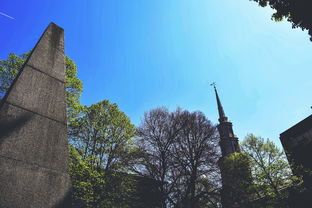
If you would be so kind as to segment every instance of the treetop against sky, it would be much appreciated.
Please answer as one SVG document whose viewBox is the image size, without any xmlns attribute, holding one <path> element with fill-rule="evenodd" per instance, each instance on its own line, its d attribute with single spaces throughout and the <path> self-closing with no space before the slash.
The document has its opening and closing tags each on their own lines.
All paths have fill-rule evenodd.
<svg viewBox="0 0 312 208">
<path fill-rule="evenodd" d="M 225 113 L 233 123 L 235 132 L 241 140 L 249 133 L 271 138 L 279 144 L 279 134 L 294 124 L 311 114 L 312 99 L 311 95 L 312 81 L 311 60 L 312 44 L 306 31 L 291 28 L 291 24 L 285 21 L 276 23 L 270 20 L 273 11 L 269 8 L 261 8 L 256 4 L 247 0 L 230 1 L 222 0 L 218 1 L 202 0 L 198 1 L 174 0 L 145 1 L 139 0 L 101 1 L 47 1 L 31 0 L 27 1 L 3 0 L 0 7 L 0 26 L 3 30 L 0 34 L 0 59 L 6 59 L 10 52 L 21 54 L 28 51 L 33 47 L 47 25 L 52 21 L 65 29 L 65 41 L 66 55 L 74 60 L 78 68 L 78 74 L 85 85 L 81 103 L 88 105 L 107 99 L 118 104 L 121 110 L 125 112 L 134 124 L 139 124 L 144 112 L 159 106 L 167 106 L 172 110 L 179 106 L 190 111 L 201 110 L 216 124 L 218 115 L 213 90 L 210 86 L 210 82 L 216 82 Z"/>
</svg>

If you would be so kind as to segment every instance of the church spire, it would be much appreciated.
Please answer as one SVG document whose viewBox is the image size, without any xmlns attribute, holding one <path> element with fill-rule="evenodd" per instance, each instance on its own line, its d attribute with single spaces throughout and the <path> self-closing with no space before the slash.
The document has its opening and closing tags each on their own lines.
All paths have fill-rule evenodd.
<svg viewBox="0 0 312 208">
<path fill-rule="evenodd" d="M 219 123 L 217 126 L 220 137 L 220 144 L 223 157 L 227 156 L 235 152 L 240 152 L 239 148 L 238 139 L 234 134 L 232 126 L 232 124 L 225 115 L 219 96 L 216 87 L 216 85 L 217 84 L 214 83 L 210 84 L 214 87 L 214 91 L 215 91 L 218 109 L 219 117 Z"/>
<path fill-rule="evenodd" d="M 233 181 L 234 179 L 236 184 L 246 184 L 246 181 L 251 179 L 249 167 L 244 168 L 236 170 L 243 174 L 237 174 L 231 165 L 233 164 L 227 165 L 230 163 L 225 162 L 230 155 L 234 153 L 239 153 L 240 151 L 238 140 L 233 131 L 232 124 L 225 115 L 216 87 L 215 83 L 210 84 L 214 87 L 216 98 L 219 116 L 219 123 L 217 127 L 219 135 L 219 145 L 221 150 L 222 156 L 219 161 L 219 164 L 222 181 L 221 199 L 222 207 L 230 208 L 235 207 L 242 207 L 238 204 L 246 201 L 245 195 L 240 196 L 240 193 L 236 198 L 237 191 L 237 187 L 233 186 Z"/>
<path fill-rule="evenodd" d="M 219 120 L 220 124 L 222 122 L 227 122 L 228 120 L 228 119 L 225 115 L 220 99 L 218 95 L 218 93 L 216 88 L 216 84 L 214 81 L 211 85 L 215 88 L 214 89 L 216 96 L 217 103 L 219 115 Z"/>
</svg>

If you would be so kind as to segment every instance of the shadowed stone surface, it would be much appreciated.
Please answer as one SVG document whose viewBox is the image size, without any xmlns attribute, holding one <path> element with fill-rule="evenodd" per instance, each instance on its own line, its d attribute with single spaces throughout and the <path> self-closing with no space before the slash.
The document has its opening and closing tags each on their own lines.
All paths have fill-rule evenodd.
<svg viewBox="0 0 312 208">
<path fill-rule="evenodd" d="M 22 118 L 22 122 L 8 133 L 3 140 L 0 136 L 0 149 L 1 155 L 20 160 L 30 161 L 43 167 L 46 167 L 54 169 L 56 168 L 63 171 L 67 171 L 67 160 L 63 159 L 68 157 L 67 152 L 67 140 L 63 138 L 66 131 L 66 126 L 63 124 L 58 122 L 16 107 L 9 104 L 5 103 L 0 114 L 0 123 L 11 123 Z M 31 152 L 31 154 L 27 154 L 27 152 Z M 11 139 L 4 139 L 8 137 Z"/>
<path fill-rule="evenodd" d="M 15 160 L 10 158 L 0 158 L 1 169 L 6 170 L 0 172 L 0 178 L 5 178 L 9 182 L 1 183 L 0 189 L 1 197 L 1 208 L 23 208 L 27 207 L 46 208 L 54 208 L 57 204 L 63 200 L 67 193 L 70 185 L 70 179 L 68 174 L 49 169 L 43 168 L 34 164 L 28 164 L 24 161 Z M 70 200 L 65 207 L 70 207 Z"/>
<path fill-rule="evenodd" d="M 0 104 L 0 208 L 66 208 L 71 207 L 70 194 L 70 180 L 67 161 L 68 157 L 66 117 L 66 107 L 64 49 L 64 34 L 63 29 L 51 23 L 45 31 L 6 95 Z"/>
</svg>

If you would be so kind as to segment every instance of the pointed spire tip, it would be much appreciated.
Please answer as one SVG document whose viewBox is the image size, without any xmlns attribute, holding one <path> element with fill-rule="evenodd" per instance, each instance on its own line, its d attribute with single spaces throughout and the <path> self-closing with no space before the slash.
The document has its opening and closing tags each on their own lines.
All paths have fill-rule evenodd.
<svg viewBox="0 0 312 208">
<path fill-rule="evenodd" d="M 218 93 L 216 87 L 216 83 L 214 82 L 210 85 L 213 86 L 215 91 L 217 103 L 219 116 L 219 122 L 225 122 L 227 121 L 227 117 L 225 115 L 220 99 L 218 95 Z"/>
</svg>

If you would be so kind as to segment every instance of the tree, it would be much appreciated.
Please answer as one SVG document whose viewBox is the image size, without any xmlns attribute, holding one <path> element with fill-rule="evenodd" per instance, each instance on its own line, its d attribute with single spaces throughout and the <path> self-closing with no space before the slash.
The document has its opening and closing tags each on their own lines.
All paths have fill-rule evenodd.
<svg viewBox="0 0 312 208">
<path fill-rule="evenodd" d="M 169 196 L 172 191 L 176 178 L 175 180 L 176 175 L 174 171 L 172 161 L 172 157 L 173 145 L 177 136 L 180 126 L 176 119 L 172 118 L 176 116 L 173 114 L 168 112 L 168 110 L 164 108 L 158 108 L 148 112 L 144 114 L 144 118 L 141 124 L 137 129 L 138 136 L 140 137 L 138 141 L 138 145 L 141 152 L 140 158 L 138 162 L 139 170 L 134 171 L 146 176 L 150 177 L 160 182 L 161 204 L 163 208 L 165 208 L 167 203 L 169 199 Z"/>
<path fill-rule="evenodd" d="M 81 114 L 73 126 L 71 138 L 74 145 L 83 150 L 83 157 L 91 156 L 94 157 L 93 163 L 99 167 L 101 167 L 106 171 L 118 170 L 119 171 L 124 170 L 128 154 L 133 146 L 132 138 L 135 136 L 135 128 L 126 115 L 118 109 L 117 104 L 111 104 L 108 100 L 104 100 L 89 107 L 84 107 Z"/>
<path fill-rule="evenodd" d="M 178 108 L 175 112 L 170 112 L 165 108 L 157 108 L 145 113 L 143 121 L 137 129 L 138 135 L 138 146 L 141 151 L 141 157 L 138 161 L 137 172 L 141 174 L 152 178 L 160 182 L 159 189 L 162 195 L 162 208 L 169 207 L 190 207 L 194 208 L 211 206 L 215 201 L 215 195 L 218 195 L 215 190 L 218 183 L 217 156 L 216 145 L 218 141 L 216 137 L 216 129 L 206 117 L 201 112 L 193 112 L 183 111 Z"/>
<path fill-rule="evenodd" d="M 65 67 L 66 71 L 65 72 L 66 92 L 67 93 L 66 100 L 67 120 L 68 125 L 69 129 L 70 129 L 73 124 L 72 124 L 77 118 L 82 110 L 82 106 L 80 103 L 80 99 L 83 89 L 83 85 L 82 81 L 78 78 L 77 73 L 77 69 L 76 65 L 73 60 L 66 56 L 65 59 Z"/>
<path fill-rule="evenodd" d="M 255 188 L 255 192 L 259 198 L 267 197 L 272 198 L 284 198 L 283 193 L 284 195 L 283 189 L 293 184 L 294 179 L 291 172 L 290 168 L 285 155 L 283 151 L 278 148 L 273 142 L 268 139 L 265 141 L 263 138 L 252 135 L 254 134 L 249 134 L 242 143 L 241 146 L 242 151 L 249 157 L 251 166 L 253 181 Z"/>
<path fill-rule="evenodd" d="M 69 164 L 72 186 L 72 194 L 74 205 L 83 204 L 87 207 L 98 208 L 123 208 L 136 207 L 136 197 L 135 193 L 136 189 L 136 183 L 133 177 L 130 175 L 119 173 L 110 174 L 108 178 L 102 168 L 97 166 L 93 164 L 94 159 L 90 156 L 83 156 L 83 153 L 79 151 L 74 147 L 70 145 L 69 148 L 70 157 Z"/>
<path fill-rule="evenodd" d="M 264 7 L 269 6 L 277 11 L 272 15 L 272 19 L 276 21 L 280 21 L 284 19 L 284 17 L 288 21 L 292 23 L 292 27 L 295 28 L 299 27 L 303 30 L 308 30 L 311 37 L 310 39 L 312 42 L 312 20 L 311 5 L 309 0 L 251 0 L 257 2 L 260 6 Z"/>
<path fill-rule="evenodd" d="M 94 166 L 92 166 L 88 159 L 82 158 L 80 154 L 76 149 L 76 148 L 70 145 L 69 148 L 69 164 L 72 187 L 73 192 L 72 193 L 73 201 L 75 204 L 80 201 L 88 205 L 94 204 L 98 199 L 94 190 L 96 190 L 95 183 L 99 187 L 103 186 L 106 183 L 100 172 L 98 172 Z"/>
<path fill-rule="evenodd" d="M 182 190 L 180 197 L 181 207 L 192 208 L 200 207 L 200 205 L 204 198 L 215 198 L 216 194 L 212 189 L 207 190 L 207 185 L 213 181 L 216 183 L 220 178 L 218 174 L 218 160 L 220 156 L 217 151 L 218 141 L 215 126 L 207 119 L 203 113 L 199 112 L 194 112 L 182 111 L 178 117 L 182 127 L 179 132 L 177 139 L 174 144 L 174 155 L 176 162 L 176 164 L 180 169 L 182 176 L 179 185 L 180 190 Z"/>
<path fill-rule="evenodd" d="M 251 173 L 250 166 L 250 158 L 246 154 L 242 153 L 237 153 L 237 152 L 229 155 L 223 158 L 220 162 L 220 168 L 222 171 L 222 206 L 226 208 L 233 208 L 248 207 L 249 202 L 253 200 L 253 189 Z"/>
<path fill-rule="evenodd" d="M 8 54 L 8 58 L 4 60 L 0 60 L 0 99 L 4 96 L 6 92 L 9 88 L 14 79 L 23 65 L 25 61 L 29 54 L 30 53 L 24 53 L 20 55 L 19 56 L 13 53 Z"/>
<path fill-rule="evenodd" d="M 76 186 L 72 187 L 75 199 L 87 202 L 88 206 L 96 208 L 122 208 L 133 207 L 130 201 L 134 202 L 136 198 L 135 194 L 136 182 L 132 176 L 122 171 L 128 171 L 127 166 L 130 162 L 131 158 L 129 156 L 133 148 L 133 144 L 132 139 L 135 134 L 135 128 L 126 115 L 118 109 L 117 104 L 111 104 L 108 99 L 89 106 L 84 106 L 79 115 L 72 124 L 70 139 L 72 144 L 78 149 L 79 155 L 73 154 L 75 159 L 72 163 L 72 169 L 71 174 Z"/>
</svg>

